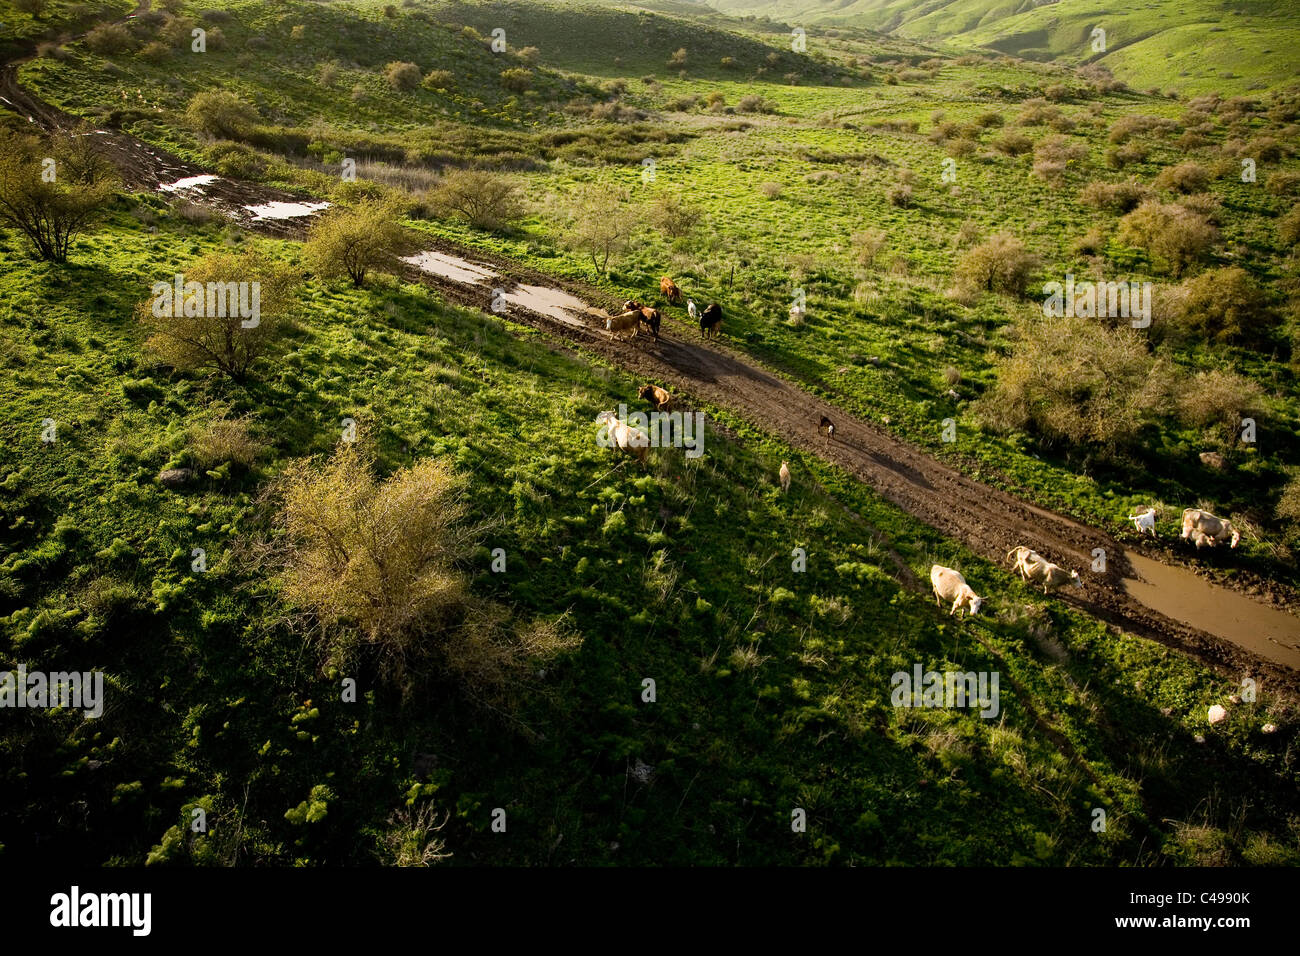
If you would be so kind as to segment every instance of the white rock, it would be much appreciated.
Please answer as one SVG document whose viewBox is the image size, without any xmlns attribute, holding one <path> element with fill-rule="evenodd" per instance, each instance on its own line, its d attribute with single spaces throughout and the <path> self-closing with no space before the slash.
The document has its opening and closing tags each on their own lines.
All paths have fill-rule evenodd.
<svg viewBox="0 0 1300 956">
<path fill-rule="evenodd" d="M 1216 724 L 1226 719 L 1227 713 L 1226 709 L 1221 705 L 1216 704 L 1211 706 L 1208 710 L 1207 714 L 1208 720 L 1210 724 Z"/>
<path fill-rule="evenodd" d="M 1267 734 L 1275 733 L 1278 729 L 1276 724 L 1268 723 L 1261 728 L 1261 732 Z"/>
</svg>

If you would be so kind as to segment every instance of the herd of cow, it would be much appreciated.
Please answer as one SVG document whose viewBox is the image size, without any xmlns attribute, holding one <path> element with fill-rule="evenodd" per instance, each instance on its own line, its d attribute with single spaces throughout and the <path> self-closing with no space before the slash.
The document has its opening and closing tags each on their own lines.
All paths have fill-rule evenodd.
<svg viewBox="0 0 1300 956">
<path fill-rule="evenodd" d="M 1026 546 L 1020 546 L 1007 553 L 1007 559 L 1013 561 L 1015 570 L 1021 574 L 1023 580 L 1042 586 L 1044 594 L 1070 583 L 1082 590 L 1082 582 L 1077 571 L 1067 571 Z M 1237 548 L 1241 535 L 1229 520 L 1219 518 L 1207 511 L 1189 508 L 1183 511 L 1181 540 L 1192 542 L 1199 550 L 1228 540 L 1230 548 Z M 950 615 L 960 610 L 975 615 L 984 601 L 969 586 L 962 575 L 953 569 L 934 564 L 931 570 L 931 580 L 937 603 L 952 601 Z M 1127 516 L 1134 522 L 1138 532 L 1157 537 L 1155 528 L 1156 512 L 1153 507 L 1139 514 Z"/>
<path fill-rule="evenodd" d="M 605 329 L 612 334 L 630 332 L 632 337 L 638 335 L 644 326 L 657 342 L 662 319 L 659 309 L 645 305 L 635 300 L 627 300 L 623 305 L 623 312 L 606 318 Z M 686 299 L 687 312 L 693 321 L 698 320 L 700 329 L 705 338 L 710 338 L 719 331 L 723 317 L 720 305 L 714 301 L 700 311 L 692 299 Z M 681 290 L 671 278 L 665 276 L 660 279 L 660 291 L 672 305 L 681 305 L 685 297 Z"/>
</svg>

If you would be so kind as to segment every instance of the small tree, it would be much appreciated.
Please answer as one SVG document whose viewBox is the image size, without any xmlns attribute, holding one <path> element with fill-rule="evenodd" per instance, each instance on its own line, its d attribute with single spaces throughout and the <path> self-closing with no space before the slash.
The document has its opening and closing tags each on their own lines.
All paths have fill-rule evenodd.
<svg viewBox="0 0 1300 956">
<path fill-rule="evenodd" d="M 608 187 L 590 186 L 580 191 L 570 207 L 571 226 L 563 241 L 571 249 L 589 256 L 596 270 L 602 275 L 606 273 L 610 259 L 625 252 L 630 244 L 635 221 L 627 204 L 627 192 Z"/>
<path fill-rule="evenodd" d="M 198 92 L 190 101 L 186 110 L 186 118 L 191 127 L 208 135 L 233 139 L 242 139 L 247 137 L 259 119 L 256 109 L 234 93 L 220 90 Z"/>
<path fill-rule="evenodd" d="M 482 170 L 456 170 L 447 173 L 430 194 L 430 203 L 444 214 L 458 215 L 476 227 L 486 229 L 497 229 L 523 216 L 523 205 L 515 185 L 503 176 Z"/>
<path fill-rule="evenodd" d="M 671 68 L 678 68 L 685 67 L 687 62 L 687 52 L 685 48 L 678 48 L 670 57 L 667 62 L 667 66 Z"/>
<path fill-rule="evenodd" d="M 46 148 L 36 139 L 14 135 L 2 135 L 0 139 L 0 222 L 19 230 L 26 237 L 38 258 L 59 263 L 67 262 L 71 241 L 92 223 L 113 194 L 115 182 L 105 168 L 96 167 L 96 180 L 88 183 L 80 180 L 76 160 L 66 162 L 66 139 L 61 150 L 57 141 Z"/>
<path fill-rule="evenodd" d="M 1000 233 L 964 252 L 956 267 L 956 278 L 959 284 L 973 290 L 1001 292 L 1017 296 L 1024 295 L 1031 274 L 1038 265 L 1038 258 L 1029 252 L 1022 241 L 1008 233 Z"/>
<path fill-rule="evenodd" d="M 386 65 L 384 72 L 385 78 L 392 89 L 404 92 L 412 91 L 419 87 L 422 77 L 421 69 L 415 64 L 410 62 L 394 61 Z"/>
<path fill-rule="evenodd" d="M 655 226 L 671 238 L 676 239 L 688 236 L 695 230 L 703 215 L 702 210 L 698 207 L 683 203 L 677 194 L 666 194 L 655 200 L 650 211 L 650 217 Z"/>
<path fill-rule="evenodd" d="M 1186 424 L 1204 429 L 1206 438 L 1225 451 L 1233 449 L 1240 438 L 1242 418 L 1259 416 L 1263 408 L 1264 392 L 1256 383 L 1230 370 L 1215 369 L 1194 374 L 1179 392 L 1177 402 L 1179 416 Z"/>
<path fill-rule="evenodd" d="M 1183 282 L 1169 296 L 1169 319 L 1178 337 L 1239 344 L 1259 343 L 1267 339 L 1282 319 L 1262 284 L 1239 266 L 1208 270 Z"/>
<path fill-rule="evenodd" d="M 361 286 L 372 269 L 384 267 L 408 249 L 409 241 L 405 232 L 396 221 L 396 211 L 390 204 L 376 200 L 367 200 L 350 207 L 336 206 L 317 218 L 310 230 L 303 251 L 316 274 L 324 278 L 348 277 L 357 288 Z"/>
<path fill-rule="evenodd" d="M 1217 230 L 1201 215 L 1178 204 L 1167 204 L 1148 199 L 1121 219 L 1118 238 L 1123 243 L 1145 250 L 1155 263 L 1175 275 L 1180 275 L 1205 256 L 1217 236 Z"/>
<path fill-rule="evenodd" d="M 159 361 L 183 371 L 216 370 L 236 380 L 244 379 L 252 366 L 278 338 L 284 314 L 291 308 L 299 279 L 291 269 L 252 249 L 237 253 L 215 253 L 196 261 L 183 274 L 182 295 L 176 294 L 173 280 L 158 283 L 153 296 L 137 305 L 137 315 L 148 333 L 146 347 Z M 233 305 L 257 302 L 257 315 L 251 318 Z M 245 298 L 237 284 L 249 283 L 249 293 Z"/>
</svg>

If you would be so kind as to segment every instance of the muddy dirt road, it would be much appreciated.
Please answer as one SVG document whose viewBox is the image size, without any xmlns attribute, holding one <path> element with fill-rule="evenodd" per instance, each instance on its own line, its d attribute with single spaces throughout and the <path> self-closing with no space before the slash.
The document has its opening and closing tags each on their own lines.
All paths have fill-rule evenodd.
<svg viewBox="0 0 1300 956">
<path fill-rule="evenodd" d="M 1293 690 L 1300 690 L 1300 618 L 1212 584 L 1181 567 L 1129 554 L 1111 536 L 967 477 L 871 423 L 832 406 L 721 343 L 703 341 L 697 330 L 669 321 L 658 343 L 644 336 L 629 342 L 613 341 L 591 315 L 556 315 L 569 296 L 591 307 L 615 308 L 608 294 L 588 286 L 546 275 L 519 263 L 443 243 L 429 243 L 428 250 L 445 275 L 409 262 L 398 267 L 406 278 L 437 287 L 454 302 L 488 311 L 494 287 L 505 287 L 513 301 L 505 314 L 600 356 L 646 379 L 734 412 L 798 448 L 827 460 L 867 483 L 884 498 L 981 555 L 1006 567 L 1005 552 L 1021 543 L 1084 575 L 1085 590 L 1060 592 L 1061 598 L 1115 627 L 1187 651 L 1236 678 L 1247 675 L 1272 678 Z M 248 207 L 268 203 L 304 203 L 304 197 L 218 177 L 179 192 L 259 232 L 286 238 L 301 237 L 307 217 L 260 218 Z M 208 177 L 212 173 L 111 130 L 100 134 L 130 188 L 155 190 L 191 177 Z M 73 119 L 22 91 L 10 64 L 0 69 L 0 96 L 12 108 L 46 129 L 73 127 Z M 829 443 L 815 430 L 822 413 L 836 422 L 835 439 Z M 1107 552 L 1105 573 L 1088 571 L 1095 548 Z M 465 274 L 447 273 L 449 263 Z"/>
</svg>

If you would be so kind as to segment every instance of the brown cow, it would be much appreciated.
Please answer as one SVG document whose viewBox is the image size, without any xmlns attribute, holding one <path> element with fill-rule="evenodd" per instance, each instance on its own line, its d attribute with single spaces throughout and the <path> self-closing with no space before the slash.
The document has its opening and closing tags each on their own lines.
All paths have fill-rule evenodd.
<svg viewBox="0 0 1300 956">
<path fill-rule="evenodd" d="M 658 386 L 647 384 L 639 387 L 638 394 L 639 398 L 648 402 L 654 411 L 667 411 L 672 400 L 671 396 L 666 390 Z"/>
<path fill-rule="evenodd" d="M 655 341 L 659 339 L 659 332 L 661 321 L 661 315 L 658 310 L 650 307 L 641 307 L 638 311 L 639 320 L 638 318 L 639 325 L 644 325 L 652 334 Z"/>
<path fill-rule="evenodd" d="M 665 276 L 660 279 L 660 288 L 661 292 L 668 300 L 671 304 L 680 304 L 682 300 L 682 294 L 680 288 L 675 284 L 671 278 Z"/>
<path fill-rule="evenodd" d="M 822 415 L 818 426 L 818 430 L 824 433 L 828 443 L 833 437 L 835 430 L 835 425 L 827 416 Z"/>
</svg>

